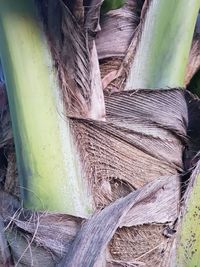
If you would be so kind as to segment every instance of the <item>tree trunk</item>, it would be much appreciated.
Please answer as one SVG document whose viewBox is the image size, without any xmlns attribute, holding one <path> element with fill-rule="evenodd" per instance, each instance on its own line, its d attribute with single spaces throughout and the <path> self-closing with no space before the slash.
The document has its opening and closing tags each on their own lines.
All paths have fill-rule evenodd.
<svg viewBox="0 0 200 267">
<path fill-rule="evenodd" d="M 78 216 L 22 209 L 18 200 L 19 194 L 17 190 L 16 167 L 8 111 L 4 100 L 2 106 L 2 126 L 0 145 L 2 161 L 2 180 L 0 225 L 2 232 L 0 239 L 1 260 L 5 266 L 66 266 L 71 267 L 102 266 L 154 266 L 167 267 L 176 266 L 176 254 L 177 230 L 180 226 L 180 216 L 181 200 L 186 188 L 181 184 L 188 181 L 188 171 L 194 164 L 191 160 L 199 149 L 198 130 L 194 128 L 200 119 L 196 115 L 199 108 L 199 101 L 191 94 L 179 88 L 158 89 L 148 88 L 126 88 L 126 83 L 133 64 L 144 21 L 151 1 L 126 1 L 121 8 L 104 13 L 101 9 L 102 0 L 74 1 L 67 1 L 44 0 L 36 2 L 44 29 L 46 33 L 62 91 L 66 114 L 82 166 L 82 176 L 92 197 L 92 205 L 94 212 L 89 219 Z M 187 84 L 199 67 L 197 51 L 200 42 L 198 32 L 196 33 L 190 56 L 185 80 Z M 199 172 L 199 163 L 192 179 L 195 180 Z M 188 134 L 194 140 L 188 144 Z M 181 262 L 179 266 L 190 266 Z M 102 86 L 105 91 L 102 98 Z M 0 93 L 4 94 L 4 88 Z"/>
</svg>

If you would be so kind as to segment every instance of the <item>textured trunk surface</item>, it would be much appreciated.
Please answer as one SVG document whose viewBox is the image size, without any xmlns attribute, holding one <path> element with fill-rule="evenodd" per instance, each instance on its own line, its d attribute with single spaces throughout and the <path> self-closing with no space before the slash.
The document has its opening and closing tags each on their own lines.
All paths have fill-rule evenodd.
<svg viewBox="0 0 200 267">
<path fill-rule="evenodd" d="M 77 0 L 73 4 L 69 1 L 42 0 L 37 1 L 60 80 L 66 111 L 82 165 L 83 176 L 93 197 L 94 214 L 88 219 L 63 214 L 43 212 L 34 212 L 22 208 L 20 203 L 15 158 L 10 121 L 3 82 L 0 83 L 0 111 L 1 115 L 0 134 L 0 180 L 1 184 L 0 199 L 0 262 L 6 266 L 31 266 L 106 267 L 134 267 L 151 266 L 170 267 L 175 266 L 176 250 L 176 231 L 179 224 L 180 204 L 188 177 L 186 172 L 194 165 L 193 158 L 200 147 L 198 126 L 200 122 L 198 111 L 200 106 L 199 100 L 192 95 L 178 88 L 167 90 L 151 90 L 143 89 L 124 91 L 123 89 L 141 31 L 140 23 L 145 14 L 149 1 L 128 1 L 119 9 L 110 11 L 101 16 L 101 32 L 99 25 L 101 0 L 84 1 L 87 8 L 83 9 L 83 1 Z M 199 32 L 197 27 L 192 46 L 186 79 L 187 84 L 199 67 Z M 200 172 L 198 163 L 195 174 Z"/>
</svg>

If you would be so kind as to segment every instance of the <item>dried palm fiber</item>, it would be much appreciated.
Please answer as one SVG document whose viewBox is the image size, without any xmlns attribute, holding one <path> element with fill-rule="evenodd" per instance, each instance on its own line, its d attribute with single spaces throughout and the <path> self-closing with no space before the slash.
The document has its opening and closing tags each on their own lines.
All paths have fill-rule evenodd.
<svg viewBox="0 0 200 267">
<path fill-rule="evenodd" d="M 134 33 L 140 21 L 140 15 L 144 1 L 143 0 L 135 1 L 137 0 L 132 1 L 128 0 L 121 8 L 115 10 L 111 10 L 105 14 L 102 14 L 100 23 L 101 27 L 101 31 L 97 33 L 96 41 L 99 59 L 109 58 L 114 57 L 123 57 L 130 43 Z M 113 39 L 117 41 L 113 43 Z M 111 45 L 112 42 L 112 47 Z"/>
<path fill-rule="evenodd" d="M 87 20 L 85 21 L 84 28 L 77 22 L 83 19 L 81 16 L 82 12 L 79 13 L 76 8 L 78 2 L 79 4 L 83 1 L 76 1 L 70 4 L 71 10 L 67 7 L 68 1 L 62 1 L 44 0 L 42 1 L 36 1 L 40 11 L 43 22 L 49 41 L 56 68 L 58 74 L 63 95 L 63 99 L 66 106 L 68 116 L 85 117 L 102 120 L 103 120 L 105 115 L 105 110 L 100 76 L 100 72 L 95 42 L 89 33 L 92 31 L 96 24 L 92 24 L 91 19 L 100 11 L 101 1 L 97 1 L 94 11 L 92 7 L 88 10 Z M 54 13 L 59 15 L 55 18 Z M 70 12 L 76 10 L 75 14 Z"/>
<path fill-rule="evenodd" d="M 130 44 L 132 40 L 134 40 L 132 46 L 135 47 L 138 33 L 139 33 L 138 27 L 139 25 L 141 12 L 144 0 L 134 1 L 129 0 L 125 2 L 124 6 L 116 10 L 112 10 L 105 14 L 101 16 L 101 30 L 97 34 L 96 40 L 98 55 L 100 62 L 101 75 L 103 79 L 103 85 L 108 91 L 113 90 L 119 91 L 119 85 L 121 88 L 122 81 L 125 77 L 122 75 L 121 79 L 116 78 L 116 79 L 113 78 L 119 70 L 123 61 L 125 55 Z M 113 84 L 106 86 L 108 82 L 107 80 L 113 79 Z M 116 42 L 112 42 L 113 39 Z"/>
<path fill-rule="evenodd" d="M 116 93 L 109 96 L 105 96 L 106 110 L 106 122 L 89 121 L 74 119 L 72 125 L 77 142 L 84 165 L 86 176 L 89 181 L 95 197 L 95 205 L 101 207 L 116 199 L 115 195 L 119 189 L 122 196 L 133 189 L 136 189 L 155 178 L 163 175 L 175 173 L 182 170 L 182 156 L 183 144 L 185 140 L 185 128 L 187 124 L 187 110 L 182 90 L 167 90 L 162 94 L 147 90 L 140 90 L 138 91 Z M 177 106 L 182 103 L 179 110 Z M 180 120 L 179 113 L 182 116 Z M 167 113 L 167 121 L 165 118 Z M 103 182 L 101 181 L 103 176 Z"/>
<path fill-rule="evenodd" d="M 11 197 L 1 192 L 2 202 L 1 212 L 6 229 L 5 233 L 1 233 L 2 240 L 1 244 L 3 261 L 8 263 L 10 256 L 5 244 L 7 239 L 15 264 L 19 263 L 26 266 L 54 266 L 58 264 L 65 266 L 99 266 L 105 265 L 110 266 L 162 266 L 169 259 L 171 242 L 170 233 L 174 233 L 174 223 L 178 215 L 180 180 L 178 173 L 182 171 L 182 154 L 186 140 L 186 132 L 188 116 L 186 104 L 183 91 L 176 89 L 159 92 L 142 90 L 118 93 L 105 96 L 106 106 L 106 122 L 102 122 L 71 117 L 70 121 L 80 155 L 84 164 L 84 173 L 90 189 L 93 193 L 94 205 L 99 212 L 86 222 L 81 219 L 66 215 L 42 213 L 34 213 L 30 211 L 23 210 L 17 205 L 10 211 L 9 201 L 13 206 Z M 77 107 L 74 107 L 69 94 L 68 103 L 72 103 L 70 115 L 76 113 Z M 101 209 L 119 197 L 123 197 L 106 208 L 101 211 Z M 60 259 L 67 252 L 66 258 Z M 85 114 L 80 112 L 79 118 Z M 77 242 L 80 246 L 77 251 Z M 83 227 L 79 226 L 84 222 Z"/>
<path fill-rule="evenodd" d="M 81 157 L 84 159 L 84 173 L 88 179 L 88 183 L 93 193 L 95 206 L 99 210 L 120 197 L 124 197 L 106 208 L 90 219 L 81 230 L 90 232 L 82 235 L 88 238 L 89 249 L 83 259 L 75 255 L 74 259 L 80 262 L 71 262 L 67 259 L 69 266 L 93 266 L 90 261 L 106 261 L 112 266 L 118 265 L 123 267 L 126 261 L 128 266 L 151 266 L 159 263 L 162 267 L 162 262 L 169 257 L 171 238 L 167 238 L 165 232 L 169 231 L 178 215 L 180 180 L 178 173 L 182 171 L 182 152 L 186 138 L 187 116 L 187 108 L 183 91 L 178 89 L 159 91 L 154 92 L 146 90 L 116 93 L 106 97 L 107 122 L 102 122 L 73 118 L 71 118 L 71 126 L 74 132 Z M 77 234 L 78 241 L 83 232 L 79 231 L 81 219 L 66 215 L 42 213 L 34 213 L 22 210 L 17 206 L 13 213 L 6 206 L 5 201 L 12 201 L 6 193 L 1 193 L 2 200 L 1 211 L 6 228 L 5 232 L 15 263 L 19 261 L 26 266 L 53 266 L 58 263 L 65 252 L 69 250 L 67 255 L 71 255 L 77 250 L 71 242 Z M 107 235 L 101 230 L 106 229 Z M 90 252 L 92 244 L 94 251 Z M 124 105 L 124 101 L 131 104 Z M 87 247 L 83 238 L 84 247 Z M 87 237 L 91 235 L 92 241 Z M 104 253 L 107 246 L 107 254 Z M 63 266 L 67 266 L 65 261 Z M 167 112 L 168 116 L 163 115 Z"/>
</svg>

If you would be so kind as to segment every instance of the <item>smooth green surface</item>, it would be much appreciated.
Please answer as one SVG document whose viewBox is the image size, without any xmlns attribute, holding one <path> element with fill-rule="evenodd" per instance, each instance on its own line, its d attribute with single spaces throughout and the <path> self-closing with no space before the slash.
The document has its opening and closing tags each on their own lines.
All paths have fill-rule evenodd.
<svg viewBox="0 0 200 267">
<path fill-rule="evenodd" d="M 179 239 L 177 251 L 177 267 L 200 267 L 200 173 L 196 178 L 191 193 L 188 197 L 188 199 L 186 203 L 187 205 L 185 213 L 181 222 L 181 228 L 179 234 Z"/>
<path fill-rule="evenodd" d="M 184 86 L 184 82 L 186 67 L 187 63 L 197 16 L 200 5 L 200 0 L 152 0 L 150 4 L 145 20 L 142 31 L 141 39 L 138 46 L 133 64 L 127 81 L 126 90 L 142 88 L 157 88 L 180 87 Z"/>
<path fill-rule="evenodd" d="M 80 169 L 77 163 L 78 161 L 70 132 L 70 127 L 68 119 L 64 115 L 63 102 L 61 98 L 52 63 L 51 58 L 44 35 L 39 24 L 34 4 L 32 0 L 0 0 L 0 54 L 5 75 L 12 121 L 16 151 L 21 190 L 24 206 L 32 209 L 65 212 L 81 216 L 87 216 L 89 212 L 89 200 L 81 180 Z"/>
<path fill-rule="evenodd" d="M 114 10 L 120 8 L 124 5 L 125 1 L 126 0 L 104 0 L 101 8 L 101 13 L 106 13 L 111 10 Z"/>
</svg>

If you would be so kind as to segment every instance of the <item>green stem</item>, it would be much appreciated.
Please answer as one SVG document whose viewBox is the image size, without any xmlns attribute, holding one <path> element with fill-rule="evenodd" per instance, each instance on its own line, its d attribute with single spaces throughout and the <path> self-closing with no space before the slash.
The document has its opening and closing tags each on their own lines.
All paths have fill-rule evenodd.
<svg viewBox="0 0 200 267">
<path fill-rule="evenodd" d="M 102 5 L 101 10 L 102 13 L 106 13 L 110 11 L 110 10 L 114 10 L 120 8 L 125 4 L 125 0 L 104 0 Z"/>
<path fill-rule="evenodd" d="M 193 180 L 193 184 L 190 188 L 189 192 L 187 194 L 187 198 L 184 204 L 185 206 L 183 216 L 180 223 L 179 236 L 177 247 L 177 266 L 182 267 L 191 267 L 200 266 L 200 230 L 199 232 L 200 226 L 200 183 L 199 166 L 198 168 L 198 172 L 195 176 Z"/>
<path fill-rule="evenodd" d="M 33 0 L 0 0 L 0 54 L 2 61 L 5 76 L 10 109 L 13 129 L 19 175 L 22 197 L 25 207 L 41 210 L 59 211 L 81 216 L 87 216 L 91 207 L 89 199 L 84 185 L 81 178 L 81 169 L 76 154 L 77 154 L 71 134 L 69 120 L 64 117 L 64 107 L 52 61 L 45 35 L 41 28 Z"/>
<path fill-rule="evenodd" d="M 131 67 L 130 73 L 127 81 L 126 90 L 142 88 L 166 88 L 171 87 L 171 88 L 184 86 L 184 82 L 186 67 L 187 63 L 197 16 L 200 5 L 200 0 L 151 0 L 145 17 L 145 21 L 143 25 L 141 37 L 138 44 L 133 64 Z"/>
</svg>

